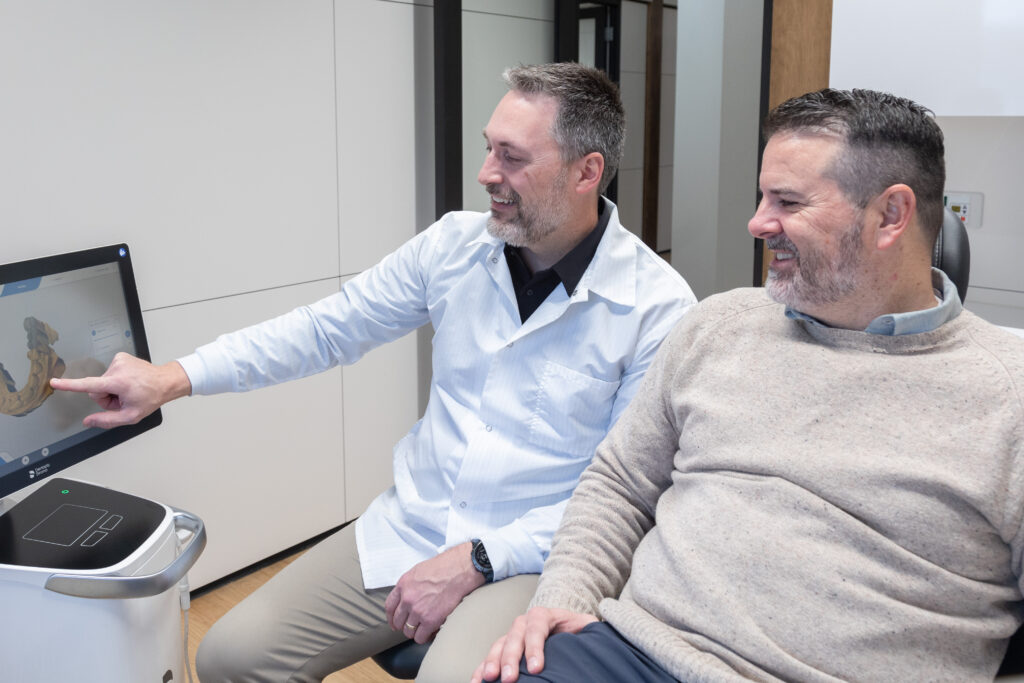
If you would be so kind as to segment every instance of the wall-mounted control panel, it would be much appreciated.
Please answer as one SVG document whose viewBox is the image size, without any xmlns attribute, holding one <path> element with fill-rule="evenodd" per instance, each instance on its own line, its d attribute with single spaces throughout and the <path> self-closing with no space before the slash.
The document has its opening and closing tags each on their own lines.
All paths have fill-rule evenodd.
<svg viewBox="0 0 1024 683">
<path fill-rule="evenodd" d="M 944 194 L 944 204 L 958 216 L 968 229 L 976 229 L 982 227 L 984 193 L 946 190 Z"/>
</svg>

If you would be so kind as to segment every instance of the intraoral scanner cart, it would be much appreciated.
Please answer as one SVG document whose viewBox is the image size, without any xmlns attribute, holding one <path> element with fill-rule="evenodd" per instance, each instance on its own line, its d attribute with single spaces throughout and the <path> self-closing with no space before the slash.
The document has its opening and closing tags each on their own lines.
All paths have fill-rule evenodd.
<svg viewBox="0 0 1024 683">
<path fill-rule="evenodd" d="M 83 427 L 82 418 L 98 409 L 87 396 L 52 392 L 50 378 L 101 374 L 118 351 L 150 359 L 127 245 L 116 245 L 0 266 L 0 620 L 0 683 L 177 683 L 185 681 L 186 655 L 181 612 L 189 604 L 186 575 L 206 545 L 205 528 L 197 516 L 144 498 L 92 484 L 50 476 L 161 423 L 159 410 L 135 425 L 107 430 Z"/>
<path fill-rule="evenodd" d="M 0 517 L 0 603 L 7 629 L 0 639 L 0 680 L 16 683 L 58 683 L 62 681 L 96 683 L 163 683 L 183 681 L 185 649 L 182 632 L 179 584 L 202 551 L 206 538 L 202 522 L 194 515 L 145 499 L 81 482 L 54 478 Z M 178 531 L 191 535 L 182 547 Z"/>
</svg>

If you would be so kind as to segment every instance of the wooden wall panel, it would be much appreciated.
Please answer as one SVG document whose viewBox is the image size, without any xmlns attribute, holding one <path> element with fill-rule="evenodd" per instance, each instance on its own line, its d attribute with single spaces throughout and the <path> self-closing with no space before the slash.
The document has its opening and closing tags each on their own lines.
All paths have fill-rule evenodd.
<svg viewBox="0 0 1024 683">
<path fill-rule="evenodd" d="M 789 98 L 827 87 L 829 78 L 831 43 L 832 0 L 774 0 L 772 10 L 771 55 L 769 86 L 769 107 L 773 108 Z M 770 258 L 762 242 L 762 283 L 767 275 Z"/>
<path fill-rule="evenodd" d="M 828 86 L 832 12 L 832 0 L 774 0 L 773 7 L 770 87 L 769 92 L 769 105 L 773 107 L 792 97 Z"/>
</svg>

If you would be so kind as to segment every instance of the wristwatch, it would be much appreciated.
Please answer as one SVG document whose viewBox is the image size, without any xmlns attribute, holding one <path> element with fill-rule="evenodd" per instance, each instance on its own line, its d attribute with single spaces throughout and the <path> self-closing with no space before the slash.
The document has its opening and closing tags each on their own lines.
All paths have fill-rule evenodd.
<svg viewBox="0 0 1024 683">
<path fill-rule="evenodd" d="M 492 583 L 494 580 L 494 575 L 491 563 L 483 543 L 480 539 L 472 539 L 471 560 L 475 569 L 483 575 L 486 583 Z"/>
</svg>

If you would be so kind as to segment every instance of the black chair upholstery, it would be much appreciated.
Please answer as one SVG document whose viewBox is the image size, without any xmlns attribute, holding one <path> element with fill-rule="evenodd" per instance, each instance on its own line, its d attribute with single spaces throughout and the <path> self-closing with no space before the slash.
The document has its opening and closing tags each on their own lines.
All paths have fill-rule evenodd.
<svg viewBox="0 0 1024 683">
<path fill-rule="evenodd" d="M 943 210 L 943 222 L 933 248 L 932 265 L 945 273 L 956 286 L 962 303 L 964 301 L 969 283 L 970 259 L 970 247 L 966 229 L 961 221 L 949 208 Z"/>
<path fill-rule="evenodd" d="M 416 677 L 423 659 L 431 643 L 418 644 L 412 640 L 407 640 L 373 656 L 373 661 L 392 677 L 403 680 L 411 680 Z"/>
<path fill-rule="evenodd" d="M 999 676 L 1015 675 L 1024 674 L 1024 630 L 1018 630 L 1010 639 L 1009 645 L 998 673 Z"/>
<path fill-rule="evenodd" d="M 968 237 L 965 227 L 956 215 L 947 208 L 944 212 L 943 223 L 934 245 L 932 265 L 944 272 L 956 286 L 962 302 L 965 297 L 969 281 L 970 253 Z M 418 644 L 410 639 L 371 657 L 383 670 L 396 679 L 411 680 L 415 678 L 430 644 Z M 1018 633 L 1014 638 L 1003 665 L 1006 670 L 1000 670 L 1000 674 L 1024 672 L 1024 635 Z"/>
</svg>

